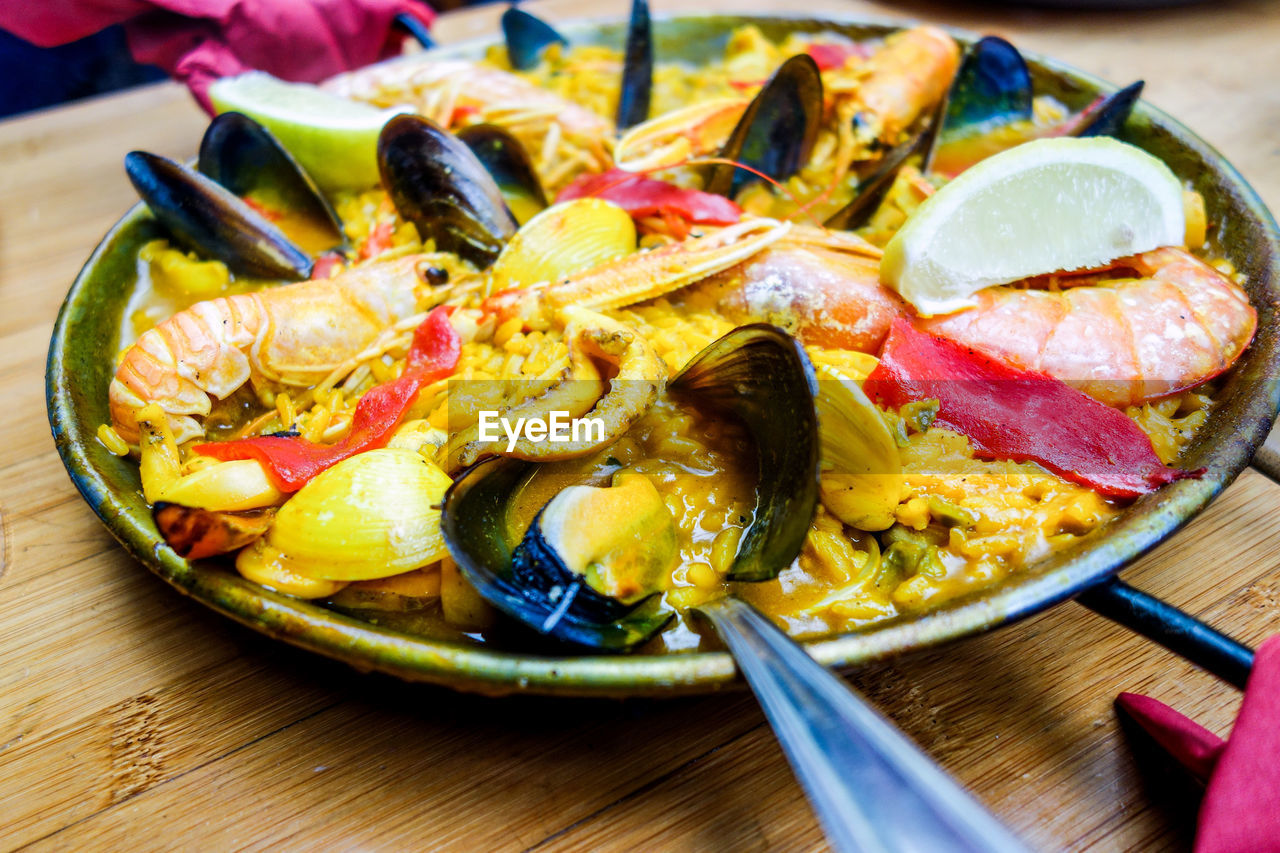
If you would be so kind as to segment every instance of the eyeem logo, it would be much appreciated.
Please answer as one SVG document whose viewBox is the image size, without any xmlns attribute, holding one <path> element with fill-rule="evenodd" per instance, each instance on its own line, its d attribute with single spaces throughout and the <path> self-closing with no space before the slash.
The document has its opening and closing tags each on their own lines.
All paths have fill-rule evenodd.
<svg viewBox="0 0 1280 853">
<path fill-rule="evenodd" d="M 605 441 L 605 426 L 602 418 L 571 418 L 569 411 L 552 411 L 547 419 L 537 417 L 517 418 L 514 424 L 507 417 L 501 417 L 497 411 L 483 410 L 479 412 L 479 437 L 481 441 L 499 441 L 505 434 L 508 454 L 513 451 L 517 442 L 522 437 L 534 443 L 551 442 L 556 443 L 590 441 Z"/>
</svg>

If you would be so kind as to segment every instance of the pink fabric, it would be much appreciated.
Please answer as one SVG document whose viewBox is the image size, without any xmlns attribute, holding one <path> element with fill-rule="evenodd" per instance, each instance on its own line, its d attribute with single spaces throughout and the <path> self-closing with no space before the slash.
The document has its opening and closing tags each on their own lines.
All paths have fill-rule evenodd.
<svg viewBox="0 0 1280 853">
<path fill-rule="evenodd" d="M 1226 742 L 1156 700 L 1134 694 L 1121 694 L 1116 703 L 1130 715 L 1182 764 L 1208 782 L 1200 813 L 1195 849 L 1197 853 L 1280 853 L 1280 635 L 1270 638 L 1259 647 L 1237 720 Z"/>
<path fill-rule="evenodd" d="M 188 85 L 201 106 L 212 112 L 206 93 L 209 85 L 220 77 L 258 69 L 291 81 L 311 82 L 397 54 L 404 37 L 390 27 L 396 14 L 408 13 L 429 27 L 435 12 L 417 0 L 42 0 L 36 3 L 0 3 L 0 27 L 38 45 L 51 46 L 74 41 L 113 24 L 125 23 L 130 49 L 138 61 L 158 65 Z"/>
<path fill-rule="evenodd" d="M 1121 693 L 1115 703 L 1125 711 L 1159 744 L 1190 772 L 1203 782 L 1207 782 L 1226 744 L 1224 740 L 1161 702 L 1141 694 Z"/>
</svg>

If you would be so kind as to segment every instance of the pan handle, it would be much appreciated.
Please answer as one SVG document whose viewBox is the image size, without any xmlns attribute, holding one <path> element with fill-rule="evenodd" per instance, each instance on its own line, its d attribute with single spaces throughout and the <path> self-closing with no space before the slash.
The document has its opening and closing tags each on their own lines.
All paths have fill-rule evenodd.
<svg viewBox="0 0 1280 853">
<path fill-rule="evenodd" d="M 1114 576 L 1080 594 L 1076 600 L 1086 607 L 1159 644 L 1235 686 L 1243 689 L 1253 664 L 1254 654 L 1253 650 L 1173 606 L 1133 587 Z"/>
<path fill-rule="evenodd" d="M 431 37 L 427 28 L 416 18 L 405 12 L 395 15 L 394 22 L 419 42 L 424 49 L 430 49 L 436 46 L 437 42 Z"/>
</svg>

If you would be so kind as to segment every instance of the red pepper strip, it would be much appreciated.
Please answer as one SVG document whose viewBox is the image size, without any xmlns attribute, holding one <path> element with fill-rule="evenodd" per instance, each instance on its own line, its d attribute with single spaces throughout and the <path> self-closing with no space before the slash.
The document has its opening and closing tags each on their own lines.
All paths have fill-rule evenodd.
<svg viewBox="0 0 1280 853">
<path fill-rule="evenodd" d="M 370 389 L 360 399 L 353 414 L 351 429 L 345 438 L 333 445 L 322 445 L 297 436 L 263 436 L 231 441 L 201 444 L 193 448 L 195 452 L 225 461 L 255 459 L 262 464 L 272 482 L 283 492 L 294 492 L 324 470 L 353 455 L 385 446 L 393 430 L 422 387 L 453 374 L 460 358 L 461 340 L 449 321 L 450 309 L 442 306 L 433 310 L 415 331 L 405 373 L 397 379 Z"/>
<path fill-rule="evenodd" d="M 825 71 L 843 68 L 850 57 L 857 56 L 862 57 L 866 56 L 866 51 L 855 44 L 845 44 L 822 42 L 815 42 L 808 45 L 806 51 L 815 62 L 820 71 Z"/>
<path fill-rule="evenodd" d="M 668 183 L 619 169 L 613 169 L 600 174 L 580 176 L 563 189 L 557 197 L 557 202 L 586 197 L 602 198 L 620 206 L 636 219 L 657 214 L 675 214 L 692 223 L 724 225 L 738 223 L 742 214 L 742 209 L 725 197 L 696 190 L 680 188 Z"/>
<path fill-rule="evenodd" d="M 383 221 L 375 225 L 361 249 L 359 255 L 362 261 L 376 256 L 391 247 L 393 232 L 393 224 L 389 221 Z"/>
<path fill-rule="evenodd" d="M 345 257 L 339 252 L 326 252 L 316 259 L 312 268 L 311 279 L 316 280 L 331 278 L 339 268 L 345 265 L 346 261 Z"/>
<path fill-rule="evenodd" d="M 865 391 L 876 402 L 894 409 L 913 401 L 938 399 L 939 407 L 935 423 L 966 435 L 979 458 L 1037 462 L 1060 476 L 1110 497 L 1131 499 L 1175 480 L 1203 474 L 1165 467 L 1156 456 L 1148 437 L 1129 417 L 1046 374 L 1023 370 L 950 340 L 918 331 L 907 319 L 896 319 L 883 347 L 879 364 L 866 380 Z"/>
</svg>

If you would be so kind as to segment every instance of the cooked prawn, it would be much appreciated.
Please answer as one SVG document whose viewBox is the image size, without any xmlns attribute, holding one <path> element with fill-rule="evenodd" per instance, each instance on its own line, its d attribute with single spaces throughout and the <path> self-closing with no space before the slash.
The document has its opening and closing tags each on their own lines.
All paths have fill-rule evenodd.
<svg viewBox="0 0 1280 853">
<path fill-rule="evenodd" d="M 1182 248 L 1162 248 L 1114 261 L 1112 268 L 1136 273 L 1136 277 L 1101 281 L 1096 285 L 1052 291 L 998 287 L 979 292 L 974 309 L 917 321 L 920 327 L 1001 357 L 1018 366 L 1050 373 L 1112 406 L 1134 405 L 1197 385 L 1228 369 L 1248 346 L 1256 329 L 1257 315 L 1244 291 L 1228 277 Z"/>
<path fill-rule="evenodd" d="M 315 384 L 378 337 L 388 327 L 419 312 L 422 280 L 417 272 L 423 256 L 410 256 L 354 268 L 336 277 L 204 301 L 178 313 L 143 334 L 125 353 L 108 391 L 112 424 L 120 437 L 133 444 L 139 437 L 135 412 L 149 403 L 159 404 L 178 443 L 204 435 L 199 417 L 210 414 L 213 398 L 224 399 L 252 378 L 285 385 L 305 387 Z"/>
</svg>

